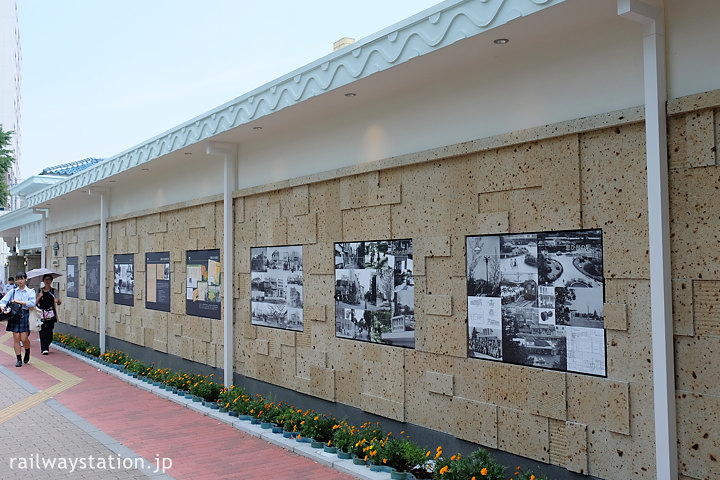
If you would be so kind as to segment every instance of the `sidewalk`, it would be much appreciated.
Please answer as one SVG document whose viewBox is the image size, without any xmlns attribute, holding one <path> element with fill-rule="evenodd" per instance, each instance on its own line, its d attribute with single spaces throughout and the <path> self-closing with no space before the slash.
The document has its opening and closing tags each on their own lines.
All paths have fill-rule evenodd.
<svg viewBox="0 0 720 480">
<path fill-rule="evenodd" d="M 78 478 L 89 479 L 296 479 L 326 479 L 349 480 L 353 477 L 259 438 L 260 432 L 245 433 L 237 428 L 248 428 L 228 419 L 206 415 L 137 387 L 94 365 L 52 348 L 49 356 L 40 356 L 37 335 L 33 333 L 32 354 L 29 364 L 16 369 L 11 336 L 1 331 L 0 336 L 0 430 L 4 433 L 0 451 L 0 479 Z M 37 466 L 37 461 L 56 461 L 55 468 Z M 72 472 L 70 463 L 73 458 L 76 466 Z M 206 410 L 194 403 L 193 409 Z M 281 438 L 273 442 L 282 444 L 285 439 Z M 332 466 L 332 461 L 322 462 Z"/>
</svg>

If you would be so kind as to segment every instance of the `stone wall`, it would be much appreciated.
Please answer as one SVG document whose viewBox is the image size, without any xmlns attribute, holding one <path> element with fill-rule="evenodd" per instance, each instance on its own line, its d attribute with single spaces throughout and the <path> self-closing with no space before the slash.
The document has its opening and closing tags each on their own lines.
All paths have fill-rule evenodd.
<svg viewBox="0 0 720 480">
<path fill-rule="evenodd" d="M 246 376 L 395 419 L 425 426 L 477 443 L 603 478 L 655 478 L 647 202 L 644 123 L 608 113 L 594 123 L 585 118 L 559 128 L 543 127 L 488 148 L 448 147 L 445 158 L 441 150 L 388 161 L 375 170 L 340 171 L 287 184 L 237 192 L 235 200 L 235 270 L 233 294 L 235 313 L 235 371 Z M 527 232 L 589 228 L 603 229 L 607 379 L 467 358 L 465 235 Z M 720 126 L 720 93 L 674 101 L 670 106 L 669 133 L 673 281 L 680 472 L 688 478 L 711 478 L 720 474 L 720 365 L 720 219 L 717 208 L 720 197 L 720 168 L 717 161 Z M 114 254 L 135 253 L 135 307 L 112 305 L 112 278 L 108 276 L 108 335 L 208 365 L 223 367 L 222 321 L 185 316 L 185 250 L 222 248 L 222 201 L 170 209 L 132 218 L 110 219 L 109 262 Z M 414 248 L 416 343 L 412 350 L 335 338 L 334 311 L 334 242 L 412 237 Z M 250 325 L 250 247 L 302 244 L 304 261 L 304 331 L 299 333 Z M 97 302 L 84 302 L 84 256 L 98 253 L 97 225 L 53 234 L 69 256 L 78 254 L 81 274 L 80 300 L 67 301 L 63 321 L 97 331 Z M 144 252 L 171 251 L 171 313 L 144 309 Z"/>
</svg>

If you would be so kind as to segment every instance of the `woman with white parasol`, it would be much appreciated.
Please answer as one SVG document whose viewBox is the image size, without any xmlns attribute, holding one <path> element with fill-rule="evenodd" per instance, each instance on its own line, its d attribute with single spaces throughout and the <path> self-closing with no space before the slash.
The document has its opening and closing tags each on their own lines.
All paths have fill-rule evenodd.
<svg viewBox="0 0 720 480">
<path fill-rule="evenodd" d="M 48 355 L 49 351 L 49 347 L 52 342 L 53 336 L 53 331 L 57 317 L 56 305 L 60 305 L 62 303 L 56 292 L 51 286 L 53 279 L 62 275 L 46 268 L 30 270 L 27 274 L 29 283 L 32 279 L 43 278 L 40 287 L 36 300 L 36 305 L 41 311 L 42 325 L 39 334 L 41 345 L 41 351 L 43 355 Z"/>
</svg>

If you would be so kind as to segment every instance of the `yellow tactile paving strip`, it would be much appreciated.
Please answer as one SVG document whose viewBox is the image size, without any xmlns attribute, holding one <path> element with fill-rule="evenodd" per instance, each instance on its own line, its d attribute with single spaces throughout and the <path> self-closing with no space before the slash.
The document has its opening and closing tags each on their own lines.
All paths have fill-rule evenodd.
<svg viewBox="0 0 720 480">
<path fill-rule="evenodd" d="M 0 410 L 0 424 L 5 422 L 62 392 L 82 382 L 83 379 L 39 359 L 33 358 L 32 365 L 36 368 L 56 379 L 59 383 L 17 402 L 10 406 Z M 15 357 L 14 350 L 6 345 L 5 342 L 12 337 L 12 333 L 7 333 L 0 338 L 0 351 Z"/>
</svg>

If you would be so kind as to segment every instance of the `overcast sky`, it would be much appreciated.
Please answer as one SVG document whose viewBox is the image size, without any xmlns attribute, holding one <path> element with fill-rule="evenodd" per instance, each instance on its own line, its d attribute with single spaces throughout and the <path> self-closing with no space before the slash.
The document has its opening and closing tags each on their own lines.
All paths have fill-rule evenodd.
<svg viewBox="0 0 720 480">
<path fill-rule="evenodd" d="M 370 0 L 343 2 L 324 0 L 289 1 L 197 0 L 127 0 L 123 1 L 73 0 L 18 0 L 22 58 L 21 174 L 24 179 L 38 173 L 45 167 L 92 157 L 107 158 L 130 148 L 192 118 L 330 53 L 334 41 L 346 36 L 359 40 L 436 4 L 440 0 Z"/>
</svg>

